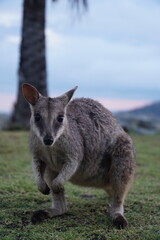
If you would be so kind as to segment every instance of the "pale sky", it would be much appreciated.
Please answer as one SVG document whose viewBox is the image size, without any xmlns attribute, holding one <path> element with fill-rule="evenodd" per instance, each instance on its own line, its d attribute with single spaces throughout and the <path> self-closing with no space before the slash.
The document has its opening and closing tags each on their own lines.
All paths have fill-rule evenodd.
<svg viewBox="0 0 160 240">
<path fill-rule="evenodd" d="M 69 7 L 65 0 L 55 4 L 48 0 L 47 3 L 46 22 L 47 55 L 48 83 L 49 93 L 51 96 L 60 94 L 77 85 L 79 86 L 76 95 L 78 97 L 89 97 L 98 99 L 111 110 L 120 110 L 131 109 L 160 99 L 160 29 L 159 25 L 160 21 L 160 2 L 156 0 L 100 0 L 89 0 L 89 10 L 82 14 L 77 14 L 76 10 L 72 11 Z M 0 74 L 1 78 L 0 97 L 0 111 L 9 112 L 16 97 L 17 79 L 17 73 L 19 57 L 19 48 L 21 28 L 22 6 L 22 0 L 0 0 L 0 35 L 1 39 L 0 50 Z"/>
</svg>

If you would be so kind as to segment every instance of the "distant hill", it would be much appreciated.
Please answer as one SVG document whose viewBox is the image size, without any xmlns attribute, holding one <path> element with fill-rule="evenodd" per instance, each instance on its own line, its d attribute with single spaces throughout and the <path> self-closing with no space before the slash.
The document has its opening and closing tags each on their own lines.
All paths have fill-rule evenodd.
<svg viewBox="0 0 160 240">
<path fill-rule="evenodd" d="M 142 115 L 147 115 L 151 117 L 160 118 L 160 101 L 154 103 L 141 108 L 130 111 L 128 111 L 128 113 Z"/>
<path fill-rule="evenodd" d="M 139 133 L 146 134 L 155 134 L 158 132 L 160 132 L 160 101 L 159 101 L 141 108 L 130 111 L 123 112 L 119 112 L 115 114 L 116 116 L 119 120 L 122 126 L 129 130 L 130 131 L 135 131 Z"/>
</svg>

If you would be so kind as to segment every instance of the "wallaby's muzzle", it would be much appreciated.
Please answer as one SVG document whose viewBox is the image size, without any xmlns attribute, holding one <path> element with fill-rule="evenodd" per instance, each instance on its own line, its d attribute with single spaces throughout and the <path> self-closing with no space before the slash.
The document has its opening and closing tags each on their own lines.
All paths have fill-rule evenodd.
<svg viewBox="0 0 160 240">
<path fill-rule="evenodd" d="M 52 137 L 51 137 L 45 136 L 47 137 L 44 137 L 43 141 L 45 145 L 50 146 L 53 144 L 53 140 L 54 141 Z"/>
</svg>

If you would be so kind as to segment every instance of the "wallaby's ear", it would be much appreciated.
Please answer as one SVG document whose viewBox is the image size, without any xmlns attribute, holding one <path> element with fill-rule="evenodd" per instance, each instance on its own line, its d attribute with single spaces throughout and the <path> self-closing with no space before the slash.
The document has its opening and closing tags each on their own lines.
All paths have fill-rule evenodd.
<svg viewBox="0 0 160 240">
<path fill-rule="evenodd" d="M 22 90 L 24 97 L 31 105 L 35 105 L 40 96 L 40 95 L 37 89 L 31 85 L 30 84 L 26 84 L 26 83 L 22 85 Z"/>
<path fill-rule="evenodd" d="M 70 101 L 74 93 L 78 87 L 77 85 L 76 87 L 72 89 L 65 93 L 66 97 L 67 95 L 68 101 L 69 102 Z"/>
<path fill-rule="evenodd" d="M 66 104 L 68 104 L 68 103 L 71 99 L 74 93 L 78 87 L 77 85 L 76 87 L 70 90 L 61 96 L 60 97 L 64 99 L 65 99 Z"/>
</svg>

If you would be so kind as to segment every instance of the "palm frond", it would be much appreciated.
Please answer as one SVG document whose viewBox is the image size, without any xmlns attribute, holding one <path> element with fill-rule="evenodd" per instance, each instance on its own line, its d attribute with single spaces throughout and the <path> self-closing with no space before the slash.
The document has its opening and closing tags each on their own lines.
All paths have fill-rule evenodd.
<svg viewBox="0 0 160 240">
<path fill-rule="evenodd" d="M 83 5 L 86 10 L 88 7 L 88 0 L 68 0 L 71 4 L 72 7 L 76 7 L 79 8 L 81 4 Z M 60 0 L 51 0 L 54 2 L 58 1 Z"/>
</svg>

